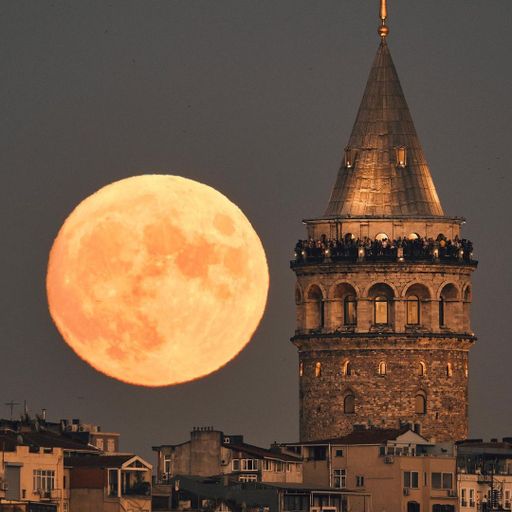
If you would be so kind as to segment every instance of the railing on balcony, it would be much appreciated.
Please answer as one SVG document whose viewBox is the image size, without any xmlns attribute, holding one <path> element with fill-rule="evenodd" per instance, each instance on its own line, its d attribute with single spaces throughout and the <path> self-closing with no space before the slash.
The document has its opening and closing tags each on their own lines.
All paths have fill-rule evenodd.
<svg viewBox="0 0 512 512">
<path fill-rule="evenodd" d="M 295 247 L 294 258 L 291 262 L 292 266 L 320 263 L 328 261 L 351 261 L 370 262 L 374 261 L 385 262 L 403 261 L 467 264 L 476 263 L 473 257 L 473 245 L 471 241 L 456 237 L 452 240 L 443 238 L 436 240 L 429 238 L 418 238 L 411 240 L 406 238 L 373 240 L 368 238 L 360 239 L 329 239 L 325 238 L 317 240 L 299 240 Z"/>
</svg>

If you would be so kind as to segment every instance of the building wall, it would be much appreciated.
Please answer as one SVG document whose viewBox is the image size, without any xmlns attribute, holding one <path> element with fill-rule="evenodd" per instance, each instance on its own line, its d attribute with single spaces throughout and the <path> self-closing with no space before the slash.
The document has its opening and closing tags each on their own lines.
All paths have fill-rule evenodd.
<svg viewBox="0 0 512 512">
<path fill-rule="evenodd" d="M 55 472 L 55 488 L 51 493 L 51 502 L 57 504 L 58 508 L 58 512 L 63 512 L 66 499 L 66 492 L 64 488 L 64 477 L 63 452 L 61 448 L 45 449 L 41 448 L 38 452 L 30 452 L 28 446 L 17 446 L 16 451 L 12 452 L 6 451 L 2 453 L 5 465 L 17 465 L 20 469 L 20 499 L 34 501 L 36 502 L 41 501 L 41 497 L 34 488 L 33 474 L 37 470 L 49 470 Z"/>
<path fill-rule="evenodd" d="M 471 281 L 472 265 L 455 265 L 379 263 L 371 264 L 325 263 L 320 265 L 308 265 L 295 268 L 297 275 L 297 331 L 292 340 L 299 350 L 300 399 L 300 435 L 302 441 L 334 438 L 350 432 L 357 422 L 395 428 L 403 421 L 421 424 L 421 435 L 440 441 L 457 440 L 467 437 L 468 429 L 467 407 L 468 399 L 468 352 L 474 340 L 470 325 Z M 390 294 L 390 320 L 387 326 L 374 325 L 374 298 L 377 286 L 386 286 Z M 412 293 L 420 297 L 420 325 L 406 325 L 406 299 Z M 355 295 L 357 302 L 357 323 L 353 326 L 344 326 L 343 301 L 347 293 Z M 420 393 L 425 396 L 427 404 L 426 414 L 415 415 L 415 396 Z M 343 403 L 347 394 L 355 395 L 356 403 L 355 414 L 344 414 Z M 439 302 L 442 294 L 445 298 L 445 325 L 440 327 Z M 386 376 L 378 375 L 380 362 L 386 363 Z M 344 365 L 350 361 L 351 375 L 344 375 Z M 323 325 L 319 325 L 319 307 L 323 308 Z M 425 364 L 425 375 L 419 375 L 419 363 Z"/>
</svg>

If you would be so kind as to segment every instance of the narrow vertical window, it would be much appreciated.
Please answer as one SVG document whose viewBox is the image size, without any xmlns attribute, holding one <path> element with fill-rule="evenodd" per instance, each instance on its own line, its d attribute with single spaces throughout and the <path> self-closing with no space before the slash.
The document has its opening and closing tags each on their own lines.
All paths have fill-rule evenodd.
<svg viewBox="0 0 512 512">
<path fill-rule="evenodd" d="M 357 305 L 355 296 L 350 295 L 344 298 L 344 325 L 356 325 L 357 321 Z"/>
<path fill-rule="evenodd" d="M 446 369 L 446 373 L 447 377 L 452 377 L 453 375 L 453 367 L 451 363 L 449 362 L 448 361 Z"/>
<path fill-rule="evenodd" d="M 420 361 L 418 368 L 418 375 L 421 376 L 425 376 L 426 374 L 426 364 L 422 361 Z"/>
<path fill-rule="evenodd" d="M 396 159 L 396 163 L 397 167 L 401 168 L 405 168 L 407 165 L 407 150 L 405 146 L 400 146 L 396 148 L 395 147 Z"/>
<path fill-rule="evenodd" d="M 318 361 L 315 365 L 315 375 L 316 377 L 320 377 L 321 375 L 321 363 L 319 362 Z"/>
<path fill-rule="evenodd" d="M 444 327 L 445 325 L 445 301 L 443 297 L 441 297 L 439 301 L 439 323 L 440 327 Z"/>
<path fill-rule="evenodd" d="M 302 377 L 304 372 L 304 364 L 305 363 L 301 362 L 299 364 L 299 376 Z"/>
<path fill-rule="evenodd" d="M 386 375 L 387 371 L 387 366 L 385 362 L 380 362 L 378 368 L 378 374 L 382 376 Z"/>
<path fill-rule="evenodd" d="M 420 301 L 418 297 L 413 295 L 413 296 L 408 297 L 406 302 L 407 306 L 407 311 L 406 309 L 407 317 L 407 325 L 419 325 L 420 321 Z"/>
</svg>

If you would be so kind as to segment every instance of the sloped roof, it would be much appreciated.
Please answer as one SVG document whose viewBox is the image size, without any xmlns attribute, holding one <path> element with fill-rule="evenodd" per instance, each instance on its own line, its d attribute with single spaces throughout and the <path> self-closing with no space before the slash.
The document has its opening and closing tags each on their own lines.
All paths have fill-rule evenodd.
<svg viewBox="0 0 512 512">
<path fill-rule="evenodd" d="M 83 467 L 106 468 L 120 468 L 120 467 L 135 456 L 132 454 L 125 454 L 123 455 L 97 455 L 85 456 L 67 457 L 65 460 L 65 467 Z"/>
<path fill-rule="evenodd" d="M 67 436 L 48 431 L 33 431 L 21 432 L 5 431 L 0 433 L 0 439 L 13 449 L 18 445 L 27 445 L 36 448 L 61 448 L 70 451 L 83 451 L 98 452 L 97 448 L 85 443 L 71 439 Z"/>
<path fill-rule="evenodd" d="M 349 445 L 362 445 L 381 444 L 386 442 L 395 440 L 408 432 L 412 432 L 408 426 L 400 429 L 369 428 L 364 430 L 355 430 L 345 436 L 321 440 L 293 443 L 285 443 L 288 445 L 324 445 L 328 444 Z M 427 440 L 417 434 L 416 435 L 427 443 Z"/>
<path fill-rule="evenodd" d="M 260 458 L 267 458 L 284 461 L 295 462 L 299 462 L 300 458 L 289 454 L 285 454 L 262 448 L 248 444 L 244 443 L 240 444 L 223 444 L 224 447 L 232 450 L 246 453 L 246 454 Z"/>
<path fill-rule="evenodd" d="M 387 44 L 383 38 L 378 50 L 370 74 L 348 145 L 354 151 L 355 159 L 353 166 L 349 168 L 342 164 L 325 213 L 325 217 L 371 217 L 394 216 L 419 217 L 440 216 L 444 215 L 403 91 Z M 403 146 L 407 149 L 407 165 L 404 169 L 396 166 L 396 148 Z"/>
</svg>

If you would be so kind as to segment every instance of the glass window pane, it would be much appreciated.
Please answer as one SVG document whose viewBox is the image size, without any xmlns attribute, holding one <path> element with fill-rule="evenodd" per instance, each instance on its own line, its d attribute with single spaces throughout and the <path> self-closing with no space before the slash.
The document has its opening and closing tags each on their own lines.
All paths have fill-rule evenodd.
<svg viewBox="0 0 512 512">
<path fill-rule="evenodd" d="M 378 297 L 375 301 L 375 324 L 388 324 L 388 303 L 387 299 L 382 297 Z"/>
<path fill-rule="evenodd" d="M 419 325 L 419 315 L 420 313 L 419 309 L 420 305 L 419 301 L 417 297 L 412 297 L 407 300 L 407 324 L 412 325 Z"/>
<path fill-rule="evenodd" d="M 441 473 L 432 473 L 432 488 L 435 489 L 441 489 Z"/>
<path fill-rule="evenodd" d="M 357 323 L 356 302 L 355 297 L 351 296 L 345 297 L 344 306 L 344 321 L 345 325 L 354 325 Z"/>
</svg>

